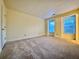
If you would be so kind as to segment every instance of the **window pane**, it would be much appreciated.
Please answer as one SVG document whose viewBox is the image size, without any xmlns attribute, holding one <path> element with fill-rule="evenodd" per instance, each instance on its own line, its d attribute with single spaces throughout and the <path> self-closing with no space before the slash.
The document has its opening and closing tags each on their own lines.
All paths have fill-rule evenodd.
<svg viewBox="0 0 79 59">
<path fill-rule="evenodd" d="M 55 22 L 53 21 L 49 21 L 49 32 L 54 32 L 55 31 L 54 27 L 55 29 Z"/>
<path fill-rule="evenodd" d="M 76 21 L 75 23 L 76 19 L 76 16 L 74 15 L 75 16 L 66 17 L 64 20 L 64 33 L 71 34 L 75 34 L 76 30 Z"/>
</svg>

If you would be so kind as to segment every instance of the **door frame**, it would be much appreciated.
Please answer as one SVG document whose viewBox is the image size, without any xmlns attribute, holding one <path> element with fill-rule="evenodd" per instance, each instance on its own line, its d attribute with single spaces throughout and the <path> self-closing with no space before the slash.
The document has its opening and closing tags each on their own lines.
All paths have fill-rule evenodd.
<svg viewBox="0 0 79 59">
<path fill-rule="evenodd" d="M 50 18 L 47 22 L 47 31 L 49 37 L 51 33 L 49 31 L 49 24 Z M 55 20 L 51 19 L 51 20 L 55 22 Z M 55 33 L 51 34 L 54 35 L 54 34 Z M 55 27 L 54 28 L 55 30 Z"/>
</svg>

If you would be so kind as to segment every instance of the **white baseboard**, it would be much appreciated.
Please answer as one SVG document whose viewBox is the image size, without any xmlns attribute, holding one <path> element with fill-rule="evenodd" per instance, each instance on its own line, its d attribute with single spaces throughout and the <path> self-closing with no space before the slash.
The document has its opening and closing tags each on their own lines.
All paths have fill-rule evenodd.
<svg viewBox="0 0 79 59">
<path fill-rule="evenodd" d="M 19 38 L 11 39 L 7 40 L 7 42 L 17 41 L 18 40 L 22 40 L 26 38 L 27 40 L 27 37 L 21 37 L 23 38 Z"/>
<path fill-rule="evenodd" d="M 30 37 L 25 37 L 13 39 L 7 40 L 7 42 L 9 42 L 21 40 L 32 38 L 43 36 L 46 36 L 44 35 L 38 35 Z"/>
<path fill-rule="evenodd" d="M 0 47 L 0 54 L 2 50 Z"/>
</svg>

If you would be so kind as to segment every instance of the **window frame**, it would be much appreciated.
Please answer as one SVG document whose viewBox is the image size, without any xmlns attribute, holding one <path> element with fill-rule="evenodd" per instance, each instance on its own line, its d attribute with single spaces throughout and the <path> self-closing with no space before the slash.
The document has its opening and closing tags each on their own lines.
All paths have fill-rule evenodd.
<svg viewBox="0 0 79 59">
<path fill-rule="evenodd" d="M 49 29 L 49 21 L 54 21 L 55 24 L 55 22 L 55 20 L 51 19 L 49 19 L 48 22 L 48 32 L 50 33 L 54 33 L 55 31 L 55 25 L 54 26 L 54 32 L 50 32 Z"/>
<path fill-rule="evenodd" d="M 75 18 L 75 22 L 76 22 L 77 16 L 77 14 L 70 14 L 72 15 L 67 15 L 62 17 L 63 23 L 63 25 L 60 26 L 63 27 L 61 31 L 63 31 L 62 33 L 67 34 L 72 34 L 70 33 L 65 33 L 64 30 L 64 23 L 64 19 L 68 17 L 75 16 L 76 20 Z M 76 23 L 75 24 L 75 35 L 76 33 Z"/>
</svg>

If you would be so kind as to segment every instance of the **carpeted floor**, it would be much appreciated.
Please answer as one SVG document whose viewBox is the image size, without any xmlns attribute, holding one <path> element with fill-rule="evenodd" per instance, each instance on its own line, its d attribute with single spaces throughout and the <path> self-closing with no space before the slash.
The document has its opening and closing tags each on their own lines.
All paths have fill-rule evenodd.
<svg viewBox="0 0 79 59">
<path fill-rule="evenodd" d="M 79 59 L 79 45 L 74 44 L 67 42 L 64 40 L 56 38 L 50 37 L 37 37 L 39 38 L 34 38 L 26 40 L 27 39 L 23 40 L 12 42 L 7 43 L 4 48 L 1 54 L 1 55 L 0 59 Z"/>
</svg>

